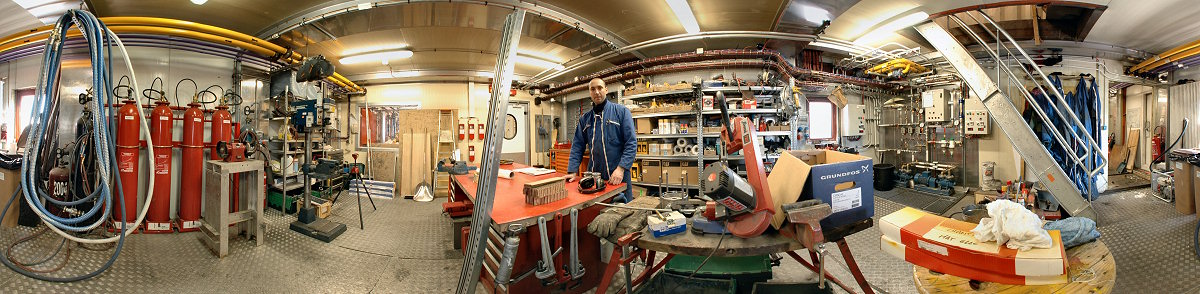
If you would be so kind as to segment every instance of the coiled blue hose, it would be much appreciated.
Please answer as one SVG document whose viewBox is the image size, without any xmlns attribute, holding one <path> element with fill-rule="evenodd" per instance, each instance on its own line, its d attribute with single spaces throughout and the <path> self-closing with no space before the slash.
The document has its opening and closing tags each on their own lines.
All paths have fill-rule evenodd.
<svg viewBox="0 0 1200 294">
<path fill-rule="evenodd" d="M 93 101 L 94 108 L 92 124 L 95 134 L 93 138 L 96 153 L 97 171 L 100 179 L 96 191 L 80 200 L 72 201 L 58 201 L 52 198 L 39 183 L 43 183 L 42 175 L 38 174 L 38 150 L 43 149 L 41 140 L 31 140 L 26 146 L 25 164 L 21 168 L 20 192 L 33 209 L 37 210 L 47 224 L 59 229 L 74 232 L 84 232 L 100 226 L 109 216 L 110 207 L 124 207 L 125 195 L 121 194 L 117 201 L 117 206 L 113 206 L 110 173 L 115 157 L 115 132 L 111 127 L 110 110 L 104 106 L 113 103 L 109 90 L 112 84 L 111 73 L 111 49 L 113 42 L 111 32 L 91 12 L 71 10 L 59 19 L 47 42 L 38 84 L 35 103 L 31 118 L 30 129 L 37 139 L 45 136 L 52 114 L 52 101 L 57 98 L 57 88 L 65 33 L 73 26 L 77 26 L 88 43 L 93 74 L 92 79 L 96 97 Z M 71 277 L 59 277 L 43 276 L 17 267 L 6 258 L 0 258 L 0 263 L 21 274 L 34 279 L 56 282 L 73 282 L 95 277 L 110 268 L 122 250 L 128 226 L 122 225 L 114 252 L 108 261 L 95 271 L 83 275 Z M 82 216 L 71 218 L 61 218 L 49 212 L 40 199 L 56 205 L 72 205 L 94 200 L 105 205 L 96 205 Z M 88 224 L 80 224 L 102 210 L 103 216 Z M 120 175 L 116 172 L 115 181 L 120 192 Z M 17 197 L 15 193 L 5 207 L 10 207 Z M 0 212 L 0 219 L 6 214 L 6 209 Z M 55 230 L 66 237 L 74 236 Z"/>
</svg>

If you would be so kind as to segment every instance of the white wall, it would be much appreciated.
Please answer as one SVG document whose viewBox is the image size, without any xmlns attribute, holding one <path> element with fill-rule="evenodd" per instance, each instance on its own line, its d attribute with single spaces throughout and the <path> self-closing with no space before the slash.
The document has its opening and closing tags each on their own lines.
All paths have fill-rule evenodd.
<svg viewBox="0 0 1200 294">
<path fill-rule="evenodd" d="M 359 108 L 364 102 L 369 105 L 383 105 L 399 102 L 421 102 L 421 109 L 457 109 L 460 123 L 465 123 L 465 119 L 475 117 L 478 124 L 488 122 L 489 101 L 488 83 L 425 83 L 370 85 L 366 86 L 366 95 L 353 98 L 355 117 Z M 534 119 L 537 114 L 546 114 L 561 115 L 561 103 L 542 102 L 539 106 L 532 103 L 533 97 L 525 91 L 517 91 L 517 96 L 510 97 L 510 101 L 528 102 L 530 110 L 528 128 L 531 163 L 535 164 L 550 165 L 547 152 L 536 152 L 536 131 Z M 477 154 L 475 165 L 482 159 L 483 140 L 460 141 L 458 146 L 464 160 L 467 159 L 468 146 L 475 146 Z M 358 146 L 358 133 L 350 134 L 352 146 Z M 434 127 L 436 121 L 429 124 Z"/>
</svg>

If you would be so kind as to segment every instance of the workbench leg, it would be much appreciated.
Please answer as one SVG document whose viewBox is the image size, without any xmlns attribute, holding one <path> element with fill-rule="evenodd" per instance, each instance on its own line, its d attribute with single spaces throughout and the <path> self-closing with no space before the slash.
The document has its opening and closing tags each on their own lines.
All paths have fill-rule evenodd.
<svg viewBox="0 0 1200 294">
<path fill-rule="evenodd" d="M 599 293 L 601 294 L 605 293 L 612 280 L 622 263 L 621 253 L 622 247 L 620 246 L 614 246 L 612 254 L 606 266 L 605 271 L 595 293 Z"/>
<path fill-rule="evenodd" d="M 219 257 L 225 257 L 228 253 L 230 229 L 230 215 L 228 212 L 230 208 L 229 197 L 230 196 L 229 192 L 230 188 L 229 181 L 222 180 L 220 182 L 219 191 L 221 191 L 221 198 L 216 202 L 219 202 L 219 208 L 216 214 L 218 215 L 217 226 L 218 239 L 219 243 Z M 217 177 L 223 179 L 226 177 Z"/>
<path fill-rule="evenodd" d="M 854 258 L 847 243 L 843 238 L 836 241 L 836 242 L 853 276 L 863 291 L 864 294 L 875 294 L 863 275 Z"/>
<path fill-rule="evenodd" d="M 265 197 L 265 185 L 254 185 L 253 182 L 250 186 L 254 189 L 253 195 L 255 200 L 251 203 L 254 214 L 254 219 L 252 233 L 256 240 L 256 246 L 261 246 L 264 241 L 264 230 L 265 228 L 262 222 L 266 198 Z M 256 180 L 265 178 L 262 169 L 252 172 L 252 179 Z"/>
<path fill-rule="evenodd" d="M 792 251 L 787 252 L 787 254 L 803 266 L 815 273 L 820 273 L 820 269 L 801 258 L 798 254 Z M 847 292 L 852 294 L 856 293 L 849 287 L 844 284 L 838 279 L 832 275 L 829 271 L 826 271 L 825 278 L 833 282 Z"/>
</svg>

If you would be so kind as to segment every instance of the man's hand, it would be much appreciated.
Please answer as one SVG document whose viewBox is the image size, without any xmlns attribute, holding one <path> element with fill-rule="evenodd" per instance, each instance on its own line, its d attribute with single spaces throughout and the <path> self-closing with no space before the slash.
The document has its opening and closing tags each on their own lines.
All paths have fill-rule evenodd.
<svg viewBox="0 0 1200 294">
<path fill-rule="evenodd" d="M 574 173 L 570 173 L 565 176 L 565 181 L 569 183 L 569 182 L 573 182 L 576 178 L 576 174 Z"/>
<path fill-rule="evenodd" d="M 617 185 L 623 182 L 623 167 L 617 167 L 610 176 L 610 178 L 608 182 L 608 184 L 613 185 Z"/>
</svg>

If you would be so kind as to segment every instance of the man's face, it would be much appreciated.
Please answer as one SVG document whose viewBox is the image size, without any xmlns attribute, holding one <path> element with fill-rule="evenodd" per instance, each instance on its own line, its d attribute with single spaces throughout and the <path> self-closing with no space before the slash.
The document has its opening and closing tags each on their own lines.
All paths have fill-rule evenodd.
<svg viewBox="0 0 1200 294">
<path fill-rule="evenodd" d="M 594 81 L 589 84 L 589 91 L 593 104 L 599 104 L 603 102 L 607 93 L 606 86 L 603 82 Z"/>
</svg>

